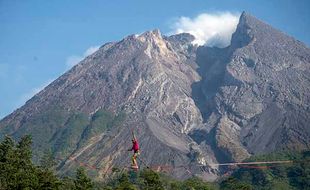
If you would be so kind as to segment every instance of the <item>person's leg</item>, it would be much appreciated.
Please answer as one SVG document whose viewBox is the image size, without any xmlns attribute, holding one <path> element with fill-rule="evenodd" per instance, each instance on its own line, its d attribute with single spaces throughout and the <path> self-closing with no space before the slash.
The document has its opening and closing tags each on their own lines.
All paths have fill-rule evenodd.
<svg viewBox="0 0 310 190">
<path fill-rule="evenodd" d="M 136 159 L 138 155 L 138 153 L 134 153 L 133 156 L 133 164 L 134 166 L 138 166 L 137 163 Z"/>
<path fill-rule="evenodd" d="M 131 158 L 132 165 L 135 165 L 135 153 L 134 153 Z"/>
</svg>

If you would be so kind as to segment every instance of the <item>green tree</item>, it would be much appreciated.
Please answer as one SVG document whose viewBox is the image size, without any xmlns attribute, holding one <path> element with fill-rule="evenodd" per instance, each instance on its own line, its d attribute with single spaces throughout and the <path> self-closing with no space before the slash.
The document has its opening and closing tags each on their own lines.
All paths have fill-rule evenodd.
<svg viewBox="0 0 310 190">
<path fill-rule="evenodd" d="M 11 184 L 15 182 L 11 179 L 13 174 L 16 172 L 16 167 L 14 167 L 14 163 L 13 160 L 15 160 L 15 143 L 11 137 L 6 136 L 4 140 L 1 142 L 0 147 L 0 185 L 1 189 L 10 189 Z"/>
<path fill-rule="evenodd" d="M 52 190 L 60 189 L 63 184 L 61 180 L 52 172 L 54 171 L 38 168 L 37 177 L 38 175 L 39 181 L 39 188 L 37 189 Z M 66 190 L 68 190 L 67 188 Z"/>
<path fill-rule="evenodd" d="M 115 189 L 118 190 L 137 190 L 137 188 L 130 182 L 129 178 L 128 173 L 122 173 L 119 179 L 118 180 L 118 184 Z"/>
<path fill-rule="evenodd" d="M 142 180 L 143 189 L 154 190 L 161 190 L 165 189 L 163 187 L 162 180 L 161 182 L 159 174 L 149 169 L 145 169 L 140 173 L 140 177 Z"/>
<path fill-rule="evenodd" d="M 53 154 L 51 150 L 52 149 L 49 149 L 45 150 L 42 157 L 40 161 L 40 165 L 43 169 L 47 170 L 49 169 L 53 169 L 55 167 L 56 163 L 55 158 L 54 160 Z"/>
<path fill-rule="evenodd" d="M 37 173 L 37 169 L 33 164 L 31 160 L 32 156 L 31 146 L 32 142 L 31 136 L 27 135 L 21 138 L 16 147 L 16 158 L 17 158 L 15 163 L 17 168 L 17 172 L 16 172 L 14 177 L 17 177 L 14 179 L 17 179 L 16 184 L 16 189 L 25 189 L 29 188 L 32 189 L 36 189 L 39 185 L 39 179 Z"/>
<path fill-rule="evenodd" d="M 1 142 L 0 147 L 0 162 L 3 163 L 9 160 L 10 159 L 12 159 L 15 143 L 13 139 L 11 137 L 7 136 L 6 136 L 4 140 Z"/>
<path fill-rule="evenodd" d="M 104 190 L 112 190 L 114 189 L 110 186 L 105 186 L 101 189 Z"/>
<path fill-rule="evenodd" d="M 233 177 L 229 177 L 229 178 L 223 181 L 220 185 L 220 189 L 227 190 L 251 190 L 254 188 L 249 184 L 241 182 L 235 178 Z"/>
<path fill-rule="evenodd" d="M 183 184 L 181 189 L 190 190 L 210 190 L 212 189 L 208 183 L 203 181 L 202 179 L 195 177 L 185 180 Z"/>
<path fill-rule="evenodd" d="M 180 190 L 182 186 L 182 184 L 183 183 L 179 182 L 173 181 L 175 182 L 171 182 L 169 187 L 167 187 L 171 190 Z"/>
<path fill-rule="evenodd" d="M 65 190 L 75 190 L 75 184 L 74 179 L 71 178 L 67 176 L 65 176 L 62 180 L 62 184 L 60 189 Z"/>
<path fill-rule="evenodd" d="M 9 137 L 6 137 L 0 146 L 1 157 L 0 170 L 1 168 L 0 176 L 1 186 L 5 189 L 38 189 L 39 185 L 39 179 L 37 173 L 37 168 L 32 164 L 31 157 L 32 157 L 31 150 L 31 136 L 23 136 L 16 146 L 15 142 Z"/>
<path fill-rule="evenodd" d="M 74 181 L 75 186 L 77 190 L 89 190 L 93 188 L 94 187 L 93 183 L 90 178 L 86 175 L 84 168 L 81 168 L 81 167 L 77 169 L 76 175 L 76 179 Z"/>
<path fill-rule="evenodd" d="M 16 144 L 10 137 L 6 137 L 0 144 L 0 185 L 1 189 L 38 189 L 59 189 L 61 182 L 54 174 L 52 171 L 45 170 L 41 168 L 34 165 L 31 160 L 32 158 L 32 154 L 31 147 L 32 141 L 30 136 L 25 136 Z"/>
</svg>

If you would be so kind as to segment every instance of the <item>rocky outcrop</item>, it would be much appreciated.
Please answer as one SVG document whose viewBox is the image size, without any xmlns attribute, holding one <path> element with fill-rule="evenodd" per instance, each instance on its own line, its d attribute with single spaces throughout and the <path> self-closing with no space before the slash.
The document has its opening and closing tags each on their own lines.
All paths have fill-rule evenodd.
<svg viewBox="0 0 310 190">
<path fill-rule="evenodd" d="M 286 35 L 246 13 L 242 13 L 236 32 L 233 35 L 231 45 L 225 49 L 218 49 L 202 47 L 197 51 L 198 63 L 201 69 L 200 74 L 203 79 L 197 85 L 202 88 L 200 95 L 195 95 L 197 104 L 204 101 L 208 106 L 200 109 L 207 123 L 211 123 L 210 128 L 214 127 L 216 142 L 217 147 L 226 155 L 234 160 L 242 160 L 250 154 L 263 153 L 290 148 L 309 149 L 310 136 L 309 118 L 309 77 L 310 50 L 302 43 Z"/>
</svg>

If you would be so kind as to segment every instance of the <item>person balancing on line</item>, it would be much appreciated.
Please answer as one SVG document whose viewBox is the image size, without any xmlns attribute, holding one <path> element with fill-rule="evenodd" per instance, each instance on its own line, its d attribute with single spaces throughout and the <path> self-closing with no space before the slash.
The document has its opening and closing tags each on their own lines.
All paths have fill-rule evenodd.
<svg viewBox="0 0 310 190">
<path fill-rule="evenodd" d="M 128 149 L 128 151 L 132 151 L 133 149 L 134 153 L 131 160 L 132 162 L 131 168 L 132 167 L 134 169 L 138 169 L 137 159 L 136 161 L 136 159 L 139 154 L 140 154 L 139 151 L 139 145 L 137 140 L 133 131 L 132 130 L 133 140 L 132 138 L 132 143 L 133 145 L 131 149 Z"/>
</svg>

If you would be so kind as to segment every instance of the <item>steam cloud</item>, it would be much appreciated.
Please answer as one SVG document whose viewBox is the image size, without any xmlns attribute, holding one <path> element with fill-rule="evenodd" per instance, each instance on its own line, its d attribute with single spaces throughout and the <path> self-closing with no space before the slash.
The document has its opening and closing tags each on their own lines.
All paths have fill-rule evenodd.
<svg viewBox="0 0 310 190">
<path fill-rule="evenodd" d="M 88 48 L 83 54 L 84 55 L 75 55 L 69 56 L 66 60 L 66 65 L 67 69 L 69 69 L 73 67 L 73 66 L 77 64 L 81 61 L 86 57 L 92 54 L 98 50 L 100 46 L 92 46 Z"/>
<path fill-rule="evenodd" d="M 173 31 L 171 33 L 175 34 L 184 33 L 189 33 L 195 36 L 196 39 L 193 42 L 193 44 L 204 45 L 214 47 L 227 47 L 230 43 L 231 38 L 232 34 L 236 29 L 238 22 L 240 14 L 238 13 L 222 12 L 212 14 L 206 13 L 201 14 L 194 18 L 182 17 L 175 22 L 172 27 Z"/>
</svg>

